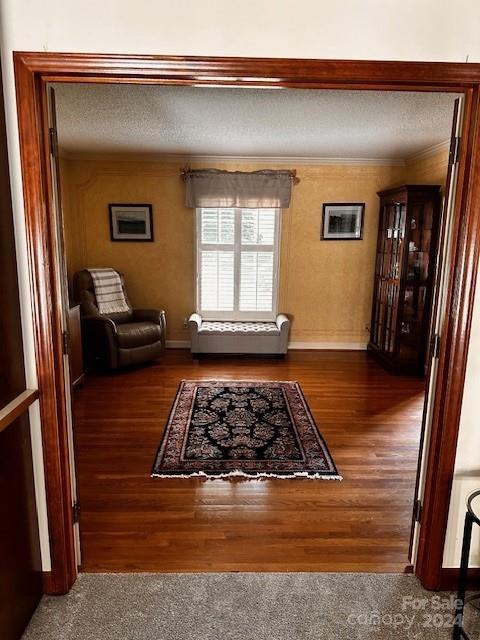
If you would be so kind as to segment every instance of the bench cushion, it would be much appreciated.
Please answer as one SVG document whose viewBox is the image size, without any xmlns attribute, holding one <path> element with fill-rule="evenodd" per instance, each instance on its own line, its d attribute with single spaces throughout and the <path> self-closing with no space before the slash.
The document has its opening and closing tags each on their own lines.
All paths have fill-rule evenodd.
<svg viewBox="0 0 480 640">
<path fill-rule="evenodd" d="M 220 335 L 253 335 L 257 336 L 270 335 L 280 335 L 280 330 L 275 322 L 265 322 L 219 321 L 202 321 L 201 325 L 198 331 L 199 334 Z"/>
</svg>

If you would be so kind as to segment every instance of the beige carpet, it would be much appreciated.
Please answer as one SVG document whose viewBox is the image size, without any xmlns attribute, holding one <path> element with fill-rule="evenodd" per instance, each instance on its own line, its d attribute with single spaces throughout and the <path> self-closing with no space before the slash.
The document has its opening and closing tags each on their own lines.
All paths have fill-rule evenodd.
<svg viewBox="0 0 480 640">
<path fill-rule="evenodd" d="M 224 574 L 82 574 L 68 596 L 44 598 L 24 636 L 24 640 L 349 640 L 373 638 L 380 639 L 448 640 L 451 636 L 448 594 L 437 594 L 424 591 L 414 577 L 408 575 L 288 573 Z M 480 623 L 478 614 L 471 615 L 477 627 L 471 638 L 479 637 Z"/>
</svg>

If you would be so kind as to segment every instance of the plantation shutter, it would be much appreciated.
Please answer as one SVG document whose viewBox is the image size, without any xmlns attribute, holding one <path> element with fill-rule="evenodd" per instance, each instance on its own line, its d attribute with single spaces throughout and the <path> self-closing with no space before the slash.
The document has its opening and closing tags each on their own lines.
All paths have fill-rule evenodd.
<svg viewBox="0 0 480 640">
<path fill-rule="evenodd" d="M 200 276 L 201 280 L 200 299 L 201 309 L 207 312 L 216 311 L 234 311 L 234 250 L 235 228 L 235 212 L 231 209 L 202 209 L 200 215 L 200 233 L 201 237 L 200 254 Z"/>
<path fill-rule="evenodd" d="M 276 213 L 275 209 L 242 209 L 240 213 L 241 221 L 239 303 L 239 311 L 244 312 L 272 312 L 274 284 L 274 247 L 275 243 Z"/>
<path fill-rule="evenodd" d="M 197 311 L 208 319 L 273 319 L 276 314 L 278 247 L 278 209 L 267 209 L 202 208 L 197 210 Z"/>
</svg>

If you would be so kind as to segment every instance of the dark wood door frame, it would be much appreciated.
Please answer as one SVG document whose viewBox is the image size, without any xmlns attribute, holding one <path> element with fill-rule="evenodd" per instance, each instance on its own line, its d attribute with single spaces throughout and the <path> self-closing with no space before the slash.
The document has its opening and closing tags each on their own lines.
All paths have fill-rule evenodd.
<svg viewBox="0 0 480 640">
<path fill-rule="evenodd" d="M 52 189 L 48 158 L 49 141 L 46 102 L 46 86 L 48 82 L 146 83 L 152 84 L 264 87 L 442 91 L 464 93 L 465 103 L 458 181 L 454 214 L 454 231 L 446 322 L 441 342 L 439 373 L 436 387 L 416 573 L 424 586 L 436 590 L 442 585 L 442 563 L 466 366 L 480 239 L 480 64 L 234 58 L 143 56 L 15 52 L 14 56 L 23 183 L 39 384 L 52 566 L 50 593 L 67 592 L 76 579 L 65 397 L 64 391 L 61 322 L 61 297 L 57 285 L 58 258 L 55 246 L 55 227 L 51 200 Z"/>
</svg>

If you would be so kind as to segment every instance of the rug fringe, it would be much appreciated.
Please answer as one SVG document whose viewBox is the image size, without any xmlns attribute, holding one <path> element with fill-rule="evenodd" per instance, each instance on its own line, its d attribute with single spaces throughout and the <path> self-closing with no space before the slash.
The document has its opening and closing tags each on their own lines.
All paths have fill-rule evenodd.
<svg viewBox="0 0 480 640">
<path fill-rule="evenodd" d="M 235 477 L 252 480 L 263 478 L 288 479 L 303 478 L 315 480 L 330 480 L 343 481 L 342 475 L 327 475 L 319 473 L 311 474 L 307 472 L 295 472 L 291 474 L 278 474 L 267 472 L 261 472 L 254 474 L 244 472 L 240 470 L 234 470 L 226 473 L 220 473 L 210 474 L 200 471 L 187 474 L 164 474 L 152 473 L 150 477 L 155 478 L 177 479 L 175 478 L 186 479 L 196 477 L 201 477 L 208 480 L 227 479 Z"/>
</svg>

